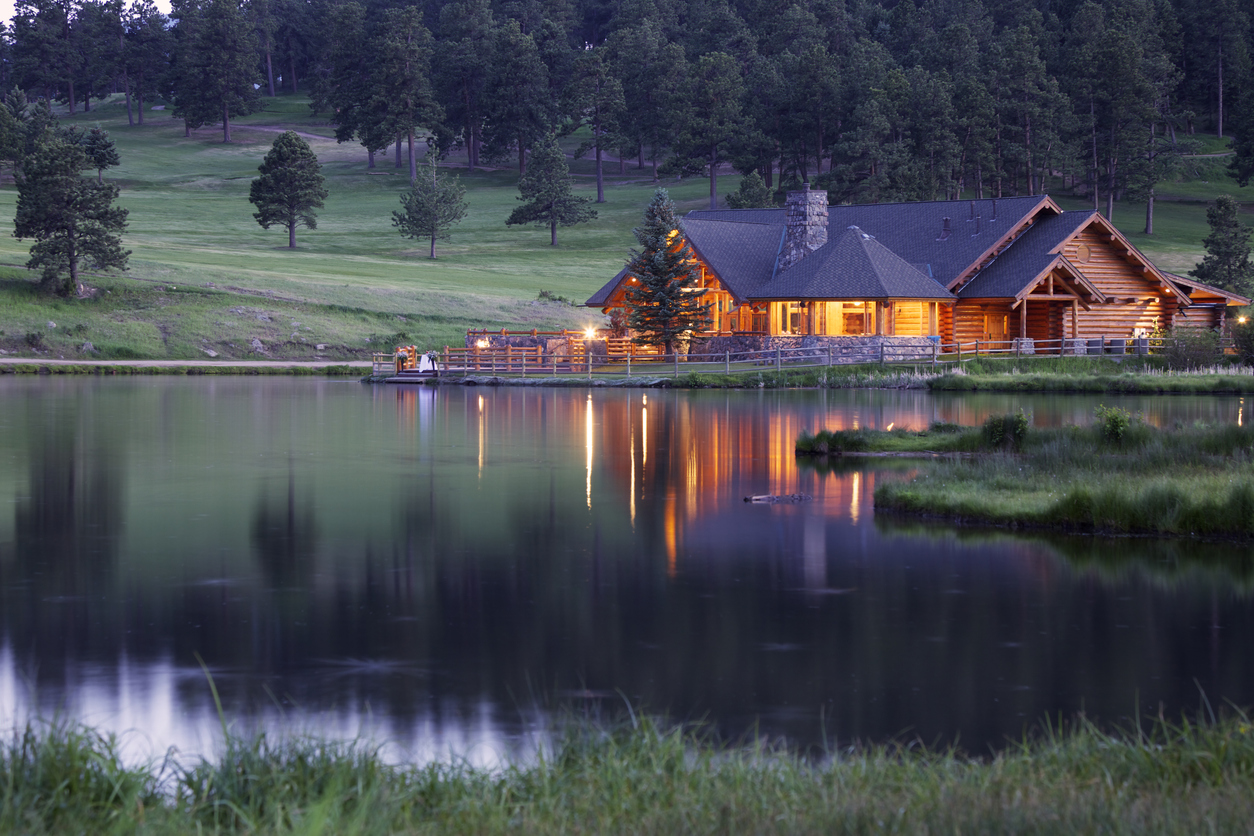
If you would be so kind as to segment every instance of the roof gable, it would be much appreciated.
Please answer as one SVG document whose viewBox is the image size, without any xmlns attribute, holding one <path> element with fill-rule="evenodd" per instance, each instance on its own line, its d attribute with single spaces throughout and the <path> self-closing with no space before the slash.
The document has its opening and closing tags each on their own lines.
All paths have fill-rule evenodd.
<svg viewBox="0 0 1254 836">
<path fill-rule="evenodd" d="M 888 249 L 871 235 L 851 225 L 844 233 L 763 284 L 752 296 L 756 299 L 930 299 L 952 300 L 953 296 L 936 281 Z"/>
</svg>

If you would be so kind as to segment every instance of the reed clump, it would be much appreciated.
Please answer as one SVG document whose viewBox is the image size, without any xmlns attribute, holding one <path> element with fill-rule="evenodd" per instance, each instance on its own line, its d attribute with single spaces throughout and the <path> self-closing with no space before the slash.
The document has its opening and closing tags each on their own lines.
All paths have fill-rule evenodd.
<svg viewBox="0 0 1254 836">
<path fill-rule="evenodd" d="M 979 456 L 931 464 L 908 481 L 880 483 L 875 494 L 876 509 L 954 519 L 967 522 L 1111 532 L 1248 538 L 1254 535 L 1254 429 L 1242 426 L 1194 424 L 1159 429 L 1119 408 L 1099 406 L 1092 425 L 1049 429 L 1027 428 L 1015 447 L 997 449 L 995 429 L 1008 438 L 1005 426 L 1012 416 L 990 419 L 981 432 Z M 975 430 L 967 430 L 954 436 L 970 440 Z"/>
<path fill-rule="evenodd" d="M 487 770 L 453 762 L 423 765 L 387 764 L 377 747 L 302 739 L 285 742 L 229 740 L 219 760 L 128 767 L 119 763 L 114 740 L 65 724 L 29 728 L 18 733 L 0 756 L 0 827 L 7 832 L 38 833 L 474 833 L 934 833 L 938 832 L 1143 833 L 1244 832 L 1254 815 L 1254 732 L 1245 713 L 1171 723 L 1161 718 L 1110 732 L 1081 718 L 1064 726 L 1046 724 L 996 752 L 971 755 L 951 747 L 937 750 L 908 740 L 877 746 L 842 746 L 807 754 L 761 740 L 725 745 L 703 731 L 644 720 L 612 728 L 575 722 L 535 758 Z"/>
</svg>

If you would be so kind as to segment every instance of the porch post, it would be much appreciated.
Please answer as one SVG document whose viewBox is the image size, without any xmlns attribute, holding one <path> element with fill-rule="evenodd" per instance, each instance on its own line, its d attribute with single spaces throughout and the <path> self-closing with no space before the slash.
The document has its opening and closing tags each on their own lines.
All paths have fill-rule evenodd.
<svg viewBox="0 0 1254 836">
<path fill-rule="evenodd" d="M 875 323 L 875 335 L 880 336 L 884 336 L 885 318 L 885 304 L 877 302 L 876 304 Z"/>
<path fill-rule="evenodd" d="M 1026 327 L 1027 323 L 1026 310 L 1026 298 L 1020 302 L 1020 331 L 1019 336 L 1021 339 L 1026 338 Z"/>
</svg>

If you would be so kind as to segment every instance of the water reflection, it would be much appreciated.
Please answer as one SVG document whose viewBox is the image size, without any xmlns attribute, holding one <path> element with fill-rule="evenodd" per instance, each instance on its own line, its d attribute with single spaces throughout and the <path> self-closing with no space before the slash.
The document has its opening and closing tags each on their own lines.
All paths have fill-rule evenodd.
<svg viewBox="0 0 1254 836">
<path fill-rule="evenodd" d="M 626 698 L 676 717 L 706 717 L 731 736 L 755 727 L 798 741 L 880 739 L 905 731 L 979 747 L 1011 737 L 1049 712 L 1121 719 L 1136 705 L 1194 706 L 1199 682 L 1213 701 L 1254 702 L 1254 656 L 1238 642 L 1254 625 L 1254 592 L 1246 547 L 967 532 L 874 516 L 871 503 L 877 480 L 904 478 L 917 464 L 841 465 L 828 474 L 798 467 L 791 445 L 801 429 L 978 422 L 1022 405 L 1042 420 L 1087 419 L 1098 399 L 934 398 L 923 392 L 671 392 L 369 387 L 325 380 L 4 380 L 0 441 L 0 515 L 0 717 L 63 708 L 110 729 L 142 729 L 155 746 L 204 751 L 218 723 L 196 656 L 205 659 L 236 723 L 352 736 L 362 729 L 397 742 L 399 756 L 427 757 L 459 750 L 485 762 L 533 747 L 551 711 L 568 703 L 609 712 Z M 1243 406 L 1224 399 L 1136 399 L 1158 421 L 1237 421 Z M 810 494 L 808 503 L 746 504 L 748 495 Z"/>
</svg>

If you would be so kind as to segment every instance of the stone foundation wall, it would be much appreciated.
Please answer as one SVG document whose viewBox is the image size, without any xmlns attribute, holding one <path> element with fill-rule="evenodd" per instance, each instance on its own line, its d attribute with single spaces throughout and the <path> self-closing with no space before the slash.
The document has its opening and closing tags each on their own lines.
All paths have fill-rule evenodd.
<svg viewBox="0 0 1254 836">
<path fill-rule="evenodd" d="M 934 340 L 928 337 L 884 336 L 772 336 L 728 335 L 693 341 L 690 353 L 696 355 L 704 354 L 721 355 L 729 353 L 732 361 L 757 358 L 769 363 L 771 357 L 756 356 L 755 352 L 773 352 L 777 349 L 784 351 L 783 360 L 809 358 L 826 361 L 830 356 L 832 364 L 847 364 L 880 361 L 882 348 L 882 360 L 889 361 L 929 360 L 933 357 Z"/>
</svg>

